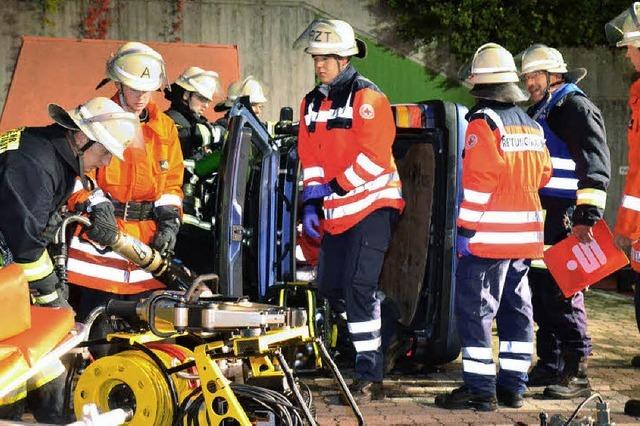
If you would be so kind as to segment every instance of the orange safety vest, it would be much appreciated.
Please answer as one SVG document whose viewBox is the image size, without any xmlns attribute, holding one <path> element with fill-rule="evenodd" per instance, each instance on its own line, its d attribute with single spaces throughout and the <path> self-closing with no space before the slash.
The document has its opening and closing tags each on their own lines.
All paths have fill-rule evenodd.
<svg viewBox="0 0 640 426">
<path fill-rule="evenodd" d="M 168 205 L 182 206 L 183 157 L 176 127 L 173 120 L 158 109 L 156 103 L 150 102 L 147 107 L 149 119 L 141 124 L 144 140 L 144 147 L 130 147 L 126 149 L 124 162 L 114 157 L 107 167 L 99 168 L 93 176 L 98 187 L 115 201 L 125 203 L 129 201 L 142 202 L 153 202 L 155 206 Z M 121 294 L 135 294 L 146 291 L 166 287 L 150 274 L 118 255 L 110 251 L 103 253 L 77 234 L 72 239 L 69 250 L 68 274 L 70 283 L 107 292 Z M 155 220 L 125 221 L 121 218 L 117 218 L 118 227 L 122 231 L 148 244 L 152 241 L 156 231 Z M 85 201 L 89 194 L 78 184 L 76 190 L 68 202 L 69 209 L 73 209 L 77 203 Z M 118 102 L 118 97 L 114 96 L 113 100 Z"/>
<path fill-rule="evenodd" d="M 541 258 L 543 254 L 543 216 L 538 191 L 550 180 L 552 169 L 550 156 L 545 144 L 544 133 L 542 127 L 515 105 L 499 104 L 490 108 L 479 109 L 471 114 L 465 138 L 462 178 L 464 197 L 460 207 L 457 223 L 459 227 L 475 231 L 469 245 L 471 253 L 479 257 L 499 259 L 532 258 Z"/>
<path fill-rule="evenodd" d="M 640 79 L 632 84 L 629 91 L 629 99 L 628 103 L 631 110 L 631 116 L 628 128 L 627 138 L 628 146 L 628 168 L 621 206 L 618 212 L 615 229 L 616 234 L 622 235 L 635 241 L 640 239 Z M 630 255 L 631 265 L 634 270 L 640 272 L 640 242 L 633 244 Z"/>
<path fill-rule="evenodd" d="M 330 234 L 340 234 L 351 228 L 376 209 L 387 207 L 403 210 L 404 205 L 399 177 L 391 149 L 395 136 L 395 123 L 389 102 L 374 84 L 353 72 L 353 76 L 338 88 L 336 98 L 332 99 L 324 95 L 316 88 L 305 97 L 301 104 L 298 150 L 303 170 L 304 186 L 327 183 L 334 179 L 346 193 L 341 196 L 335 193 L 323 199 L 323 229 Z"/>
</svg>

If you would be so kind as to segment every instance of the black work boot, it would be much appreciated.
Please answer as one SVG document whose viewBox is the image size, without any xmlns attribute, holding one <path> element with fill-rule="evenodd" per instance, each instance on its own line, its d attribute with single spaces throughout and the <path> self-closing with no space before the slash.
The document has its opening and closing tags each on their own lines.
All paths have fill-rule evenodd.
<svg viewBox="0 0 640 426">
<path fill-rule="evenodd" d="M 625 404 L 624 410 L 624 414 L 629 416 L 636 417 L 640 417 L 640 400 L 629 399 Z"/>
<path fill-rule="evenodd" d="M 386 396 L 382 382 L 374 382 L 372 381 L 355 379 L 349 387 L 350 392 L 358 405 L 369 403 L 374 400 L 378 401 L 380 400 L 384 400 Z M 345 396 L 341 394 L 341 401 L 346 405 L 348 405 L 348 401 Z"/>
<path fill-rule="evenodd" d="M 587 376 L 587 358 L 571 356 L 566 359 L 565 368 L 560 384 L 546 387 L 544 391 L 544 396 L 555 399 L 572 399 L 578 397 L 586 397 L 591 395 L 591 390 L 590 383 Z"/>
<path fill-rule="evenodd" d="M 524 399 L 522 394 L 515 392 L 509 390 L 501 386 L 497 385 L 496 390 L 497 401 L 502 405 L 507 406 L 513 408 L 521 408 L 524 403 Z"/>
<path fill-rule="evenodd" d="M 485 395 L 476 393 L 471 390 L 465 385 L 453 390 L 451 393 L 438 395 L 435 399 L 435 404 L 440 407 L 448 409 L 475 409 L 479 411 L 495 411 L 497 407 L 496 397 L 489 395 Z"/>
<path fill-rule="evenodd" d="M 528 386 L 531 387 L 547 386 L 560 384 L 562 376 L 556 371 L 550 369 L 538 362 L 531 370 L 528 374 Z"/>
</svg>

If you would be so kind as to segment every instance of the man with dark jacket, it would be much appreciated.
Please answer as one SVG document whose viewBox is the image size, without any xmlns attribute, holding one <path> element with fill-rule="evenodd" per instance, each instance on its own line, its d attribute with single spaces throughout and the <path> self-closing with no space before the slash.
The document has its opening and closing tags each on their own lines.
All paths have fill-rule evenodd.
<svg viewBox="0 0 640 426">
<path fill-rule="evenodd" d="M 56 123 L 45 127 L 27 127 L 15 129 L 0 135 L 0 236 L 4 236 L 6 246 L 11 255 L 3 259 L 2 264 L 12 260 L 22 267 L 28 281 L 33 304 L 48 307 L 69 307 L 47 250 L 53 230 L 46 229 L 52 218 L 72 193 L 78 177 L 95 168 L 108 164 L 113 156 L 123 158 L 123 150 L 139 133 L 138 117 L 125 111 L 113 101 L 99 96 L 67 112 L 56 105 L 49 105 L 49 114 Z M 38 387 L 29 393 L 28 404 L 38 422 L 63 423 L 64 367 L 56 362 L 42 374 L 49 379 L 32 384 Z M 112 203 L 98 190 L 89 198 L 88 209 L 93 224 L 87 235 L 102 245 L 114 238 L 117 228 Z M 0 417 L 19 420 L 27 399 L 23 398 L 16 401 L 0 401 Z"/>
<path fill-rule="evenodd" d="M 522 56 L 522 77 L 534 103 L 528 112 L 543 128 L 552 159 L 553 173 L 551 180 L 540 192 L 542 206 L 546 210 L 545 225 L 545 246 L 554 245 L 572 233 L 580 242 L 587 243 L 593 239 L 592 226 L 603 217 L 610 174 L 610 154 L 606 139 L 604 121 L 599 110 L 576 84 L 586 73 L 585 69 L 568 70 L 560 51 L 537 43 L 527 49 Z M 541 260 L 530 272 L 534 318 L 538 325 L 537 338 L 538 364 L 530 371 L 529 386 L 548 386 L 544 392 L 547 397 L 567 399 L 589 395 L 591 391 L 587 375 L 587 360 L 592 348 L 587 328 L 587 319 L 582 291 L 566 299 Z"/>
</svg>

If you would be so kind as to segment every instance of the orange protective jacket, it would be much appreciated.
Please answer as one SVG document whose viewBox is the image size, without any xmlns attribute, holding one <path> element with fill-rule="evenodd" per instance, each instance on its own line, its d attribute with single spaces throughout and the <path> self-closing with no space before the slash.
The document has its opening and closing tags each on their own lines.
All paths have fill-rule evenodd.
<svg viewBox="0 0 640 426">
<path fill-rule="evenodd" d="M 629 99 L 628 103 L 631 110 L 631 116 L 628 128 L 627 140 L 628 144 L 628 172 L 626 177 L 624 191 L 621 206 L 618 212 L 615 229 L 616 234 L 622 235 L 635 241 L 640 239 L 640 78 L 632 84 L 629 91 Z M 640 241 L 633 244 L 631 252 L 631 265 L 635 271 L 640 272 Z"/>
<path fill-rule="evenodd" d="M 471 237 L 469 247 L 472 254 L 480 257 L 497 259 L 540 258 L 543 254 L 543 214 L 538 192 L 550 179 L 552 171 L 550 156 L 545 144 L 543 129 L 519 108 L 512 104 L 483 101 L 468 114 L 469 124 L 466 132 L 462 174 L 463 199 L 460 208 L 457 222 L 460 234 Z"/>
<path fill-rule="evenodd" d="M 304 186 L 328 183 L 334 179 L 343 191 L 344 195 L 332 194 L 323 200 L 323 230 L 331 234 L 340 234 L 351 228 L 376 209 L 389 207 L 401 210 L 404 206 L 401 191 L 401 185 L 391 149 L 395 136 L 395 123 L 389 102 L 386 97 L 373 83 L 359 75 L 350 65 L 338 77 L 328 90 L 324 91 L 317 87 L 305 97 L 301 104 L 298 150 L 303 170 Z"/>
<path fill-rule="evenodd" d="M 182 188 L 184 168 L 182 154 L 176 126 L 171 118 L 159 110 L 153 101 L 146 106 L 150 118 L 141 124 L 144 140 L 144 147 L 131 147 L 125 150 L 125 162 L 114 157 L 107 167 L 99 168 L 92 176 L 98 186 L 113 200 L 123 204 L 129 201 L 142 202 L 152 202 L 155 206 L 174 205 L 181 208 L 183 195 Z M 74 284 L 118 294 L 135 294 L 148 290 L 165 287 L 161 283 L 135 265 L 112 252 L 100 253 L 91 244 L 76 236 L 72 241 L 69 251 L 69 281 Z M 117 218 L 119 229 L 147 244 L 151 243 L 156 231 L 155 220 L 125 221 L 121 218 Z M 78 190 L 73 194 L 68 203 L 69 208 L 73 209 L 77 203 L 86 201 L 89 193 L 78 185 Z M 117 95 L 111 98 L 118 103 Z"/>
</svg>

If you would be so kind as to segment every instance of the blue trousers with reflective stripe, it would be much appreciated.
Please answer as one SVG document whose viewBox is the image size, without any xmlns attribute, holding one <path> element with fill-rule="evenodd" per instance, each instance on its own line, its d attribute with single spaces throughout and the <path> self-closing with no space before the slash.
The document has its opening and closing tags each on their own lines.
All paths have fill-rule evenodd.
<svg viewBox="0 0 640 426">
<path fill-rule="evenodd" d="M 521 394 L 526 390 L 527 372 L 531 362 L 533 327 L 531 295 L 527 279 L 530 261 L 523 259 L 490 259 L 473 256 L 466 256 L 459 259 L 456 276 L 455 310 L 458 330 L 463 351 L 463 378 L 466 385 L 476 393 L 494 396 L 496 384 L 510 391 Z M 492 327 L 494 318 L 497 323 L 498 334 L 500 341 L 500 369 L 496 377 L 496 368 L 491 354 L 492 342 Z"/>
<path fill-rule="evenodd" d="M 318 283 L 321 296 L 326 297 L 329 301 L 333 310 L 339 313 L 346 311 L 348 325 L 352 341 L 356 350 L 355 377 L 360 380 L 381 381 L 383 377 L 383 361 L 381 348 L 380 305 L 376 292 L 385 254 L 390 242 L 392 228 L 398 217 L 397 209 L 385 208 L 374 211 L 353 227 L 338 235 L 325 234 L 321 244 L 318 273 Z"/>
<path fill-rule="evenodd" d="M 592 344 L 587 325 L 587 315 L 582 291 L 569 298 L 565 298 L 555 281 L 547 269 L 532 268 L 529 274 L 532 296 L 534 319 L 538 326 L 536 337 L 536 343 L 537 355 L 540 363 L 550 370 L 561 373 L 564 367 L 564 358 L 565 354 L 575 355 L 581 358 L 589 355 L 592 350 Z M 557 243 L 567 237 L 571 231 L 571 219 L 575 206 L 575 201 L 553 197 L 541 197 L 542 206 L 546 211 L 544 231 L 545 244 L 552 245 Z"/>
</svg>

